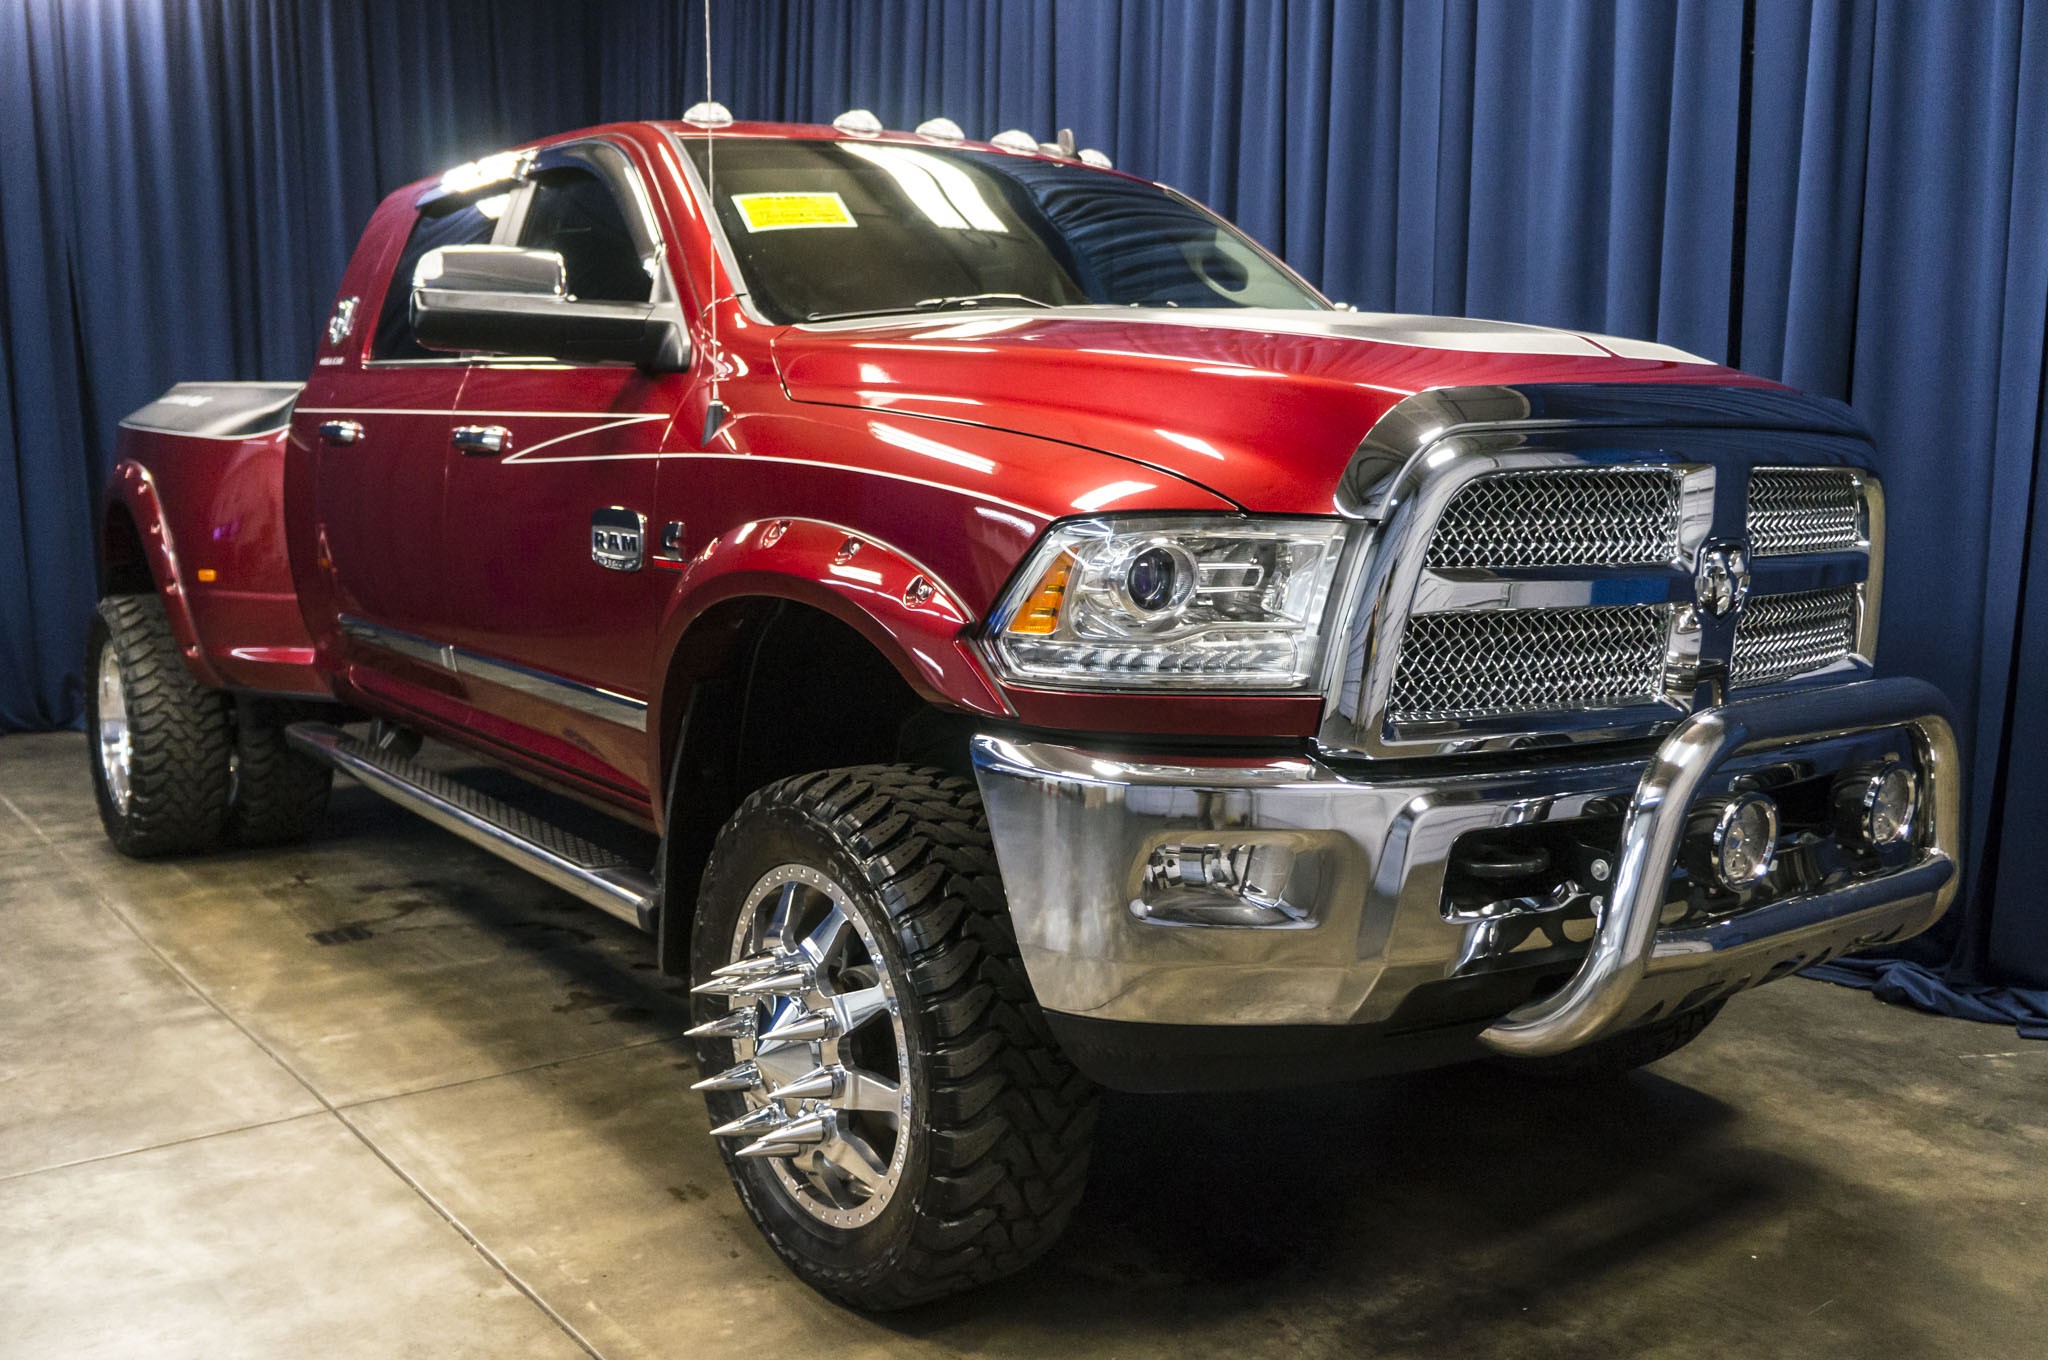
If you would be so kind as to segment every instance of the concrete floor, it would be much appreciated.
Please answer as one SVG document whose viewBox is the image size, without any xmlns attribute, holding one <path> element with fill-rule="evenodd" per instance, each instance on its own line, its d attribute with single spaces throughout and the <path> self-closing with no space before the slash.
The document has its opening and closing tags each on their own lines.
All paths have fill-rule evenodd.
<svg viewBox="0 0 2048 1360">
<path fill-rule="evenodd" d="M 872 1321 L 824 1302 L 786 1275 L 735 1206 L 689 1081 L 680 986 L 656 975 L 641 937 L 344 783 L 324 838 L 303 848 L 148 865 L 121 860 L 100 837 L 81 736 L 0 737 L 0 1356 L 12 1357 L 557 1356 L 1229 1356 L 1273 1352 L 1352 1356 L 2043 1356 L 2048 1343 L 2048 1044 L 2024 1045 L 2008 1031 L 1903 1012 L 1827 985 L 1793 979 L 1739 1001 L 1696 1046 L 1594 1098 L 1470 1069 L 1323 1092 L 1223 1098 L 1110 1098 L 1089 1195 L 1062 1251 L 1017 1281 L 911 1315 Z"/>
</svg>

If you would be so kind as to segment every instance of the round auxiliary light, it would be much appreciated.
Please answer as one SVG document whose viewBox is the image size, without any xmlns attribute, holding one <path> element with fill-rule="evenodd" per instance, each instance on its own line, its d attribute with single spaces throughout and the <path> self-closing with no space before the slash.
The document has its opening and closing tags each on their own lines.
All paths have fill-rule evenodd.
<svg viewBox="0 0 2048 1360">
<path fill-rule="evenodd" d="M 1140 612 L 1157 613 L 1181 602 L 1193 588 L 1196 566 L 1185 550 L 1169 545 L 1153 545 L 1135 554 L 1126 566 L 1122 591 L 1128 604 Z"/>
<path fill-rule="evenodd" d="M 1767 876 L 1774 864 L 1779 824 L 1776 802 L 1761 794 L 1745 794 L 1731 801 L 1717 818 L 1712 835 L 1712 863 L 1717 879 L 1729 890 L 1743 890 L 1754 886 Z"/>
<path fill-rule="evenodd" d="M 1858 806 L 1860 831 L 1864 840 L 1874 848 L 1898 844 L 1911 833 L 1917 808 L 1918 790 L 1916 778 L 1904 766 L 1894 763 L 1886 766 L 1870 777 L 1861 789 Z"/>
</svg>

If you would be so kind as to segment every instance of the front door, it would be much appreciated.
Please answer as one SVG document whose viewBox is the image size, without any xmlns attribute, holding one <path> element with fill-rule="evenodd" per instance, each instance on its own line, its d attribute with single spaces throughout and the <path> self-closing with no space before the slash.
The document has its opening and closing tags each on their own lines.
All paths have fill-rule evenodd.
<svg viewBox="0 0 2048 1360">
<path fill-rule="evenodd" d="M 659 453 L 691 383 L 690 375 L 652 374 L 628 364 L 566 364 L 549 360 L 480 360 L 470 370 L 451 424 L 442 434 L 446 456 L 444 589 L 453 606 L 452 632 L 471 705 L 518 728 L 521 744 L 632 798 L 645 793 L 646 707 L 656 632 L 672 577 L 647 568 L 663 526 L 652 523 Z M 530 176 L 531 191 L 517 204 L 516 244 L 563 254 L 570 294 L 587 301 L 647 302 L 656 287 L 670 286 L 655 254 L 657 236 L 625 177 L 634 173 L 625 156 L 607 142 L 552 149 Z"/>
</svg>

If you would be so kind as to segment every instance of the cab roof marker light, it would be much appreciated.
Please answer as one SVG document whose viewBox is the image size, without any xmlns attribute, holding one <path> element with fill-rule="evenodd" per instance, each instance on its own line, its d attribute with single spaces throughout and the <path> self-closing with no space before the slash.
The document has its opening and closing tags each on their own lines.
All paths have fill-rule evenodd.
<svg viewBox="0 0 2048 1360">
<path fill-rule="evenodd" d="M 1083 163 L 1099 169 L 1114 169 L 1113 161 L 1104 153 L 1094 148 L 1084 148 L 1078 152 L 1078 159 Z"/>
<path fill-rule="evenodd" d="M 1000 149 L 1019 154 L 1039 154 L 1041 149 L 1038 140 L 1029 133 L 1018 129 L 1010 129 L 997 134 L 992 140 L 991 144 Z"/>
<path fill-rule="evenodd" d="M 691 106 L 683 115 L 683 121 L 704 128 L 726 127 L 734 122 L 733 115 L 725 105 L 716 101 L 707 99 Z"/>
<path fill-rule="evenodd" d="M 868 109 L 854 108 L 841 114 L 833 120 L 831 126 L 837 130 L 855 136 L 877 136 L 885 130 L 878 116 Z"/>
<path fill-rule="evenodd" d="M 950 118 L 939 116 L 920 123 L 914 130 L 917 135 L 936 141 L 955 143 L 965 140 L 965 133 L 961 126 Z"/>
</svg>

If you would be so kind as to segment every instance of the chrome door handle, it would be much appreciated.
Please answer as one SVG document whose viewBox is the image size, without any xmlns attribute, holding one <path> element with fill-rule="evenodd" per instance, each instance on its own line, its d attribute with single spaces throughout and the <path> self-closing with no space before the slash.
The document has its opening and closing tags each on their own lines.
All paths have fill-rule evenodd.
<svg viewBox="0 0 2048 1360">
<path fill-rule="evenodd" d="M 466 425 L 454 429 L 452 436 L 453 445 L 467 455 L 480 456 L 494 456 L 505 451 L 510 446 L 510 432 L 502 426 L 488 426 Z"/>
<path fill-rule="evenodd" d="M 350 445 L 361 441 L 364 434 L 363 428 L 358 422 L 350 420 L 329 420 L 318 425 L 318 433 L 325 442 L 335 445 Z"/>
</svg>

